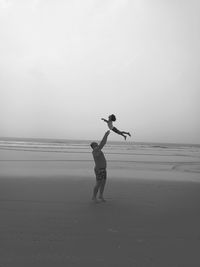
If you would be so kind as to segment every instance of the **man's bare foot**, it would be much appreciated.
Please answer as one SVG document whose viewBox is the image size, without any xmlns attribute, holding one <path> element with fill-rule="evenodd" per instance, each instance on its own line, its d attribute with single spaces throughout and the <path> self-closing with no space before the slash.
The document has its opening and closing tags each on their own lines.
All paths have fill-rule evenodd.
<svg viewBox="0 0 200 267">
<path fill-rule="evenodd" d="M 92 199 L 95 203 L 99 203 L 96 197 L 92 197 Z"/>
<path fill-rule="evenodd" d="M 103 202 L 106 202 L 106 200 L 102 197 L 100 195 L 99 199 Z"/>
<path fill-rule="evenodd" d="M 131 138 L 131 134 L 129 133 L 128 134 Z"/>
</svg>

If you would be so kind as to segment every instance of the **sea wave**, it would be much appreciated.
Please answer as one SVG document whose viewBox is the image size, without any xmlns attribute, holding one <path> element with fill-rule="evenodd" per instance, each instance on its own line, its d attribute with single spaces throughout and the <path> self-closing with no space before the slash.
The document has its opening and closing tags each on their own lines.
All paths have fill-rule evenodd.
<svg viewBox="0 0 200 267">
<path fill-rule="evenodd" d="M 72 153 L 87 153 L 91 152 L 90 144 L 92 140 L 62 140 L 40 139 L 0 139 L 0 150 L 13 150 L 26 151 L 49 152 Z M 200 153 L 200 145 L 186 144 L 153 143 L 135 142 L 118 142 L 110 141 L 105 146 L 104 150 L 112 154 L 119 154 L 123 153 L 130 154 L 135 154 L 139 151 L 145 151 L 145 153 L 150 155 L 153 150 L 153 154 L 161 152 L 160 155 L 163 155 L 163 152 L 179 152 L 183 153 L 185 151 L 193 153 Z"/>
</svg>

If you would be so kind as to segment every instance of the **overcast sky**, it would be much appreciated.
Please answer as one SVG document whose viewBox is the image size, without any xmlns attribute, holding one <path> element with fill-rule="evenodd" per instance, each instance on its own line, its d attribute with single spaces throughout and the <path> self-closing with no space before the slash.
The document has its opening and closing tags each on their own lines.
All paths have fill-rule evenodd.
<svg viewBox="0 0 200 267">
<path fill-rule="evenodd" d="M 63 0 L 0 0 L 0 136 L 84 139 L 100 139 L 106 129 L 106 124 L 99 119 L 113 113 L 118 117 L 115 126 L 120 129 L 130 131 L 133 135 L 131 141 L 175 142 L 200 143 L 200 73 L 200 0 Z M 109 139 L 123 141 L 123 138 L 113 133 Z"/>
</svg>

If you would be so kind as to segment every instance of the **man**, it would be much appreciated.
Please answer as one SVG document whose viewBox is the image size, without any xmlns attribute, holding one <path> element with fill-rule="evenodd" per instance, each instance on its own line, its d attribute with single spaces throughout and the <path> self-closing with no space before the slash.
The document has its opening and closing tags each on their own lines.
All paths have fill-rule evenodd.
<svg viewBox="0 0 200 267">
<path fill-rule="evenodd" d="M 98 202 L 97 199 L 97 194 L 99 190 L 99 198 L 101 201 L 105 201 L 104 197 L 103 196 L 104 189 L 106 182 L 107 174 L 106 169 L 107 165 L 105 157 L 103 152 L 101 151 L 105 144 L 106 144 L 108 135 L 110 134 L 110 131 L 107 131 L 104 136 L 102 140 L 99 145 L 95 142 L 92 142 L 90 145 L 93 150 L 92 152 L 95 163 L 95 167 L 94 170 L 96 177 L 96 184 L 93 190 L 93 195 L 92 200 L 95 200 L 93 201 Z"/>
</svg>

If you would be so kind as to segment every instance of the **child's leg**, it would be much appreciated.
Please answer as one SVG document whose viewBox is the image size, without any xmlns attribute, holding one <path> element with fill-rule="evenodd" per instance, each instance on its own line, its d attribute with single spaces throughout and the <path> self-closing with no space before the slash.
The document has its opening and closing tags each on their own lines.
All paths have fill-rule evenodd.
<svg viewBox="0 0 200 267">
<path fill-rule="evenodd" d="M 126 134 L 130 136 L 132 135 L 128 132 L 122 131 L 123 134 Z"/>
<path fill-rule="evenodd" d="M 124 132 L 122 132 L 115 127 L 111 130 L 118 134 L 123 136 L 125 139 L 126 141 L 126 135 L 125 137 Z"/>
</svg>

